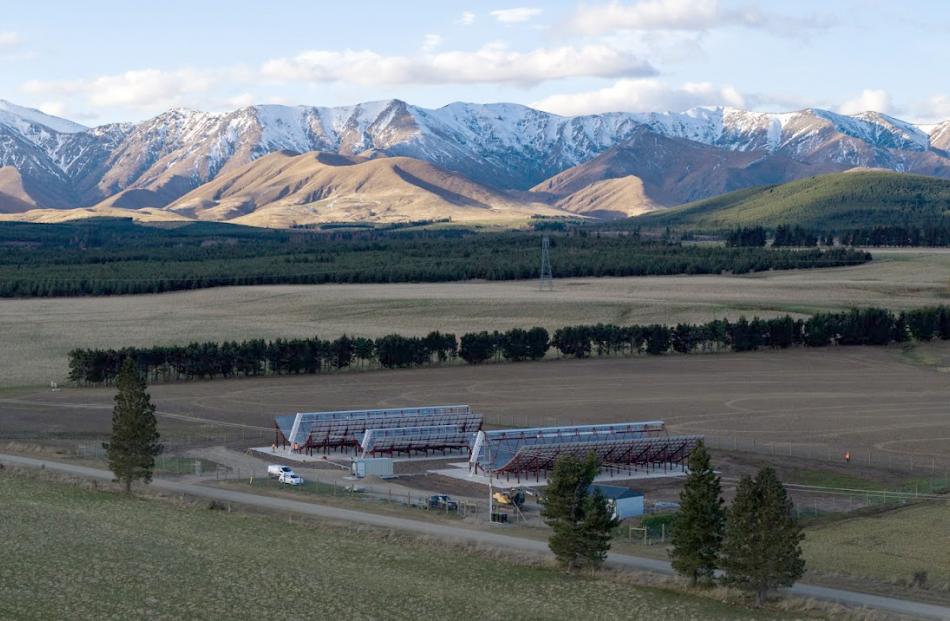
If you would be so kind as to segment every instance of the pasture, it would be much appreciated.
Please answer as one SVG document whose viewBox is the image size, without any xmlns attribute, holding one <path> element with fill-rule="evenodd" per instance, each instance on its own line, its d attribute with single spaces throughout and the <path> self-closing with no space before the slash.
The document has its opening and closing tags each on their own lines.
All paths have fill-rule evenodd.
<svg viewBox="0 0 950 621">
<path fill-rule="evenodd" d="M 900 348 L 848 347 L 702 355 L 564 360 L 390 371 L 355 372 L 155 385 L 149 388 L 158 410 L 161 432 L 169 439 L 204 433 L 216 439 L 271 444 L 274 414 L 308 411 L 466 402 L 485 414 L 488 425 L 522 426 L 662 419 L 674 433 L 699 434 L 720 438 L 721 448 L 749 448 L 754 442 L 759 452 L 828 458 L 838 461 L 846 449 L 855 455 L 854 466 L 887 466 L 914 460 L 917 466 L 938 469 L 950 464 L 950 419 L 946 415 L 950 392 L 944 361 L 950 353 L 950 342 L 920 347 L 935 366 L 910 360 Z M 0 437 L 96 438 L 108 433 L 114 391 L 109 388 L 67 388 L 54 392 L 46 390 L 8 390 L 0 395 Z"/>
<path fill-rule="evenodd" d="M 285 517 L 207 510 L 206 505 L 180 506 L 156 499 L 132 498 L 69 484 L 0 472 L 0 555 L 4 560 L 4 580 L 0 582 L 0 617 L 26 620 L 59 617 L 66 611 L 71 618 L 225 619 L 246 618 L 297 619 L 305 617 L 367 619 L 454 618 L 477 613 L 481 619 L 508 619 L 514 612 L 522 619 L 744 619 L 795 618 L 786 614 L 737 608 L 709 599 L 632 585 L 609 577 L 569 577 L 545 565 L 520 562 L 386 532 L 298 520 L 290 525 Z"/>
<path fill-rule="evenodd" d="M 914 572 L 927 571 L 927 586 L 939 591 L 950 592 L 950 505 L 944 502 L 913 505 L 871 516 L 859 516 L 809 528 L 802 548 L 811 566 L 828 573 L 844 574 L 892 583 L 910 585 Z"/>
<path fill-rule="evenodd" d="M 221 288 L 153 295 L 75 298 L 0 299 L 0 387 L 48 385 L 50 381 L 63 382 L 67 373 L 66 352 L 75 347 L 110 347 L 184 344 L 190 341 L 314 336 L 333 339 L 342 334 L 377 337 L 392 333 L 419 335 L 435 330 L 460 333 L 478 330 L 500 330 L 538 325 L 551 329 L 571 324 L 609 322 L 618 324 L 696 322 L 726 317 L 811 313 L 863 305 L 902 309 L 946 303 L 950 278 L 950 254 L 936 250 L 876 251 L 877 260 L 861 266 L 818 270 L 780 271 L 739 276 L 676 276 L 557 279 L 555 292 L 540 292 L 535 281 L 460 282 L 427 284 L 285 285 Z M 551 257 L 557 277 L 557 256 Z"/>
</svg>

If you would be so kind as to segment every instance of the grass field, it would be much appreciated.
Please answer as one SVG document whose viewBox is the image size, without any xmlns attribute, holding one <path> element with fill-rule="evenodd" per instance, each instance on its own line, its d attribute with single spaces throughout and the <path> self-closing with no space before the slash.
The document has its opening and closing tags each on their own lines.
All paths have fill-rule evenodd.
<svg viewBox="0 0 950 621">
<path fill-rule="evenodd" d="M 822 571 L 865 577 L 888 582 L 909 584 L 915 571 L 928 571 L 928 583 L 931 588 L 950 591 L 950 505 L 944 503 L 915 505 L 871 516 L 848 519 L 809 529 L 802 547 L 811 567 Z"/>
<path fill-rule="evenodd" d="M 868 465 L 885 468 L 915 460 L 916 468 L 909 476 L 941 476 L 950 461 L 950 420 L 947 416 L 950 388 L 944 368 L 908 363 L 900 348 L 844 347 L 821 350 L 762 351 L 752 353 L 546 361 L 542 362 L 298 376 L 155 385 L 149 388 L 159 413 L 160 430 L 169 438 L 209 433 L 218 444 L 227 439 L 269 445 L 273 439 L 273 415 L 293 412 L 448 403 L 469 403 L 493 425 L 527 426 L 664 419 L 673 432 L 730 438 L 721 447 L 749 446 L 754 439 L 760 452 L 774 445 L 777 458 L 788 454 L 839 460 L 845 449 L 853 452 L 855 469 Z M 109 388 L 66 388 L 54 393 L 48 389 L 9 391 L 0 396 L 0 436 L 98 439 L 109 430 L 114 391 Z M 927 346 L 935 360 L 950 354 L 950 343 L 942 342 Z"/>
<path fill-rule="evenodd" d="M 696 322 L 744 314 L 766 316 L 875 305 L 896 309 L 939 304 L 947 300 L 950 277 L 950 254 L 937 251 L 880 252 L 881 260 L 851 268 L 777 272 L 745 276 L 679 276 L 557 280 L 555 292 L 539 292 L 534 281 L 437 283 L 430 284 L 278 286 L 236 287 L 153 295 L 113 297 L 0 300 L 0 386 L 43 385 L 66 378 L 66 352 L 75 347 L 113 347 L 184 343 L 188 341 L 313 336 L 336 337 L 344 333 L 377 337 L 390 333 L 423 334 L 435 329 L 458 333 L 539 325 L 551 328 L 580 323 L 612 322 L 617 324 L 691 321 Z"/>
<path fill-rule="evenodd" d="M 288 525 L 286 518 L 256 516 L 173 505 L 167 502 L 123 497 L 114 493 L 87 490 L 73 485 L 0 473 L 0 556 L 3 560 L 3 579 L 0 583 L 0 618 L 21 619 L 83 618 L 96 619 L 294 619 L 305 618 L 386 619 L 449 618 L 474 615 L 483 619 L 748 619 L 792 618 L 761 611 L 747 611 L 710 600 L 651 588 L 636 587 L 612 578 L 568 577 L 552 569 L 489 558 L 460 549 L 365 529 L 359 530 L 317 523 Z"/>
</svg>

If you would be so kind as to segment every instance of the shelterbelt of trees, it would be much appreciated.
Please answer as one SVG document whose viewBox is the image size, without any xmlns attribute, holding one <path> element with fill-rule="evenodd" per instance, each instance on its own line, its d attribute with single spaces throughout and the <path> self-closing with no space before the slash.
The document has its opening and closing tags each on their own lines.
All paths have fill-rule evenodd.
<svg viewBox="0 0 950 621">
<path fill-rule="evenodd" d="M 408 337 L 395 334 L 376 339 L 344 336 L 332 341 L 315 338 L 194 343 L 184 346 L 112 349 L 76 349 L 69 352 L 69 380 L 81 385 L 112 384 L 125 358 L 131 358 L 152 381 L 194 380 L 247 376 L 314 374 L 350 368 L 402 368 L 426 366 L 460 360 L 473 365 L 493 360 L 514 362 L 544 358 L 552 347 L 564 357 L 587 358 L 592 356 L 683 354 L 723 351 L 739 352 L 770 348 L 882 345 L 909 341 L 950 340 L 950 306 L 939 306 L 896 313 L 880 308 L 852 309 L 844 312 L 820 313 L 806 319 L 791 318 L 720 320 L 699 324 L 617 326 L 609 324 L 568 326 L 556 330 L 552 336 L 542 327 L 504 331 L 467 333 L 460 337 L 435 331 L 424 337 Z"/>
<path fill-rule="evenodd" d="M 50 230 L 0 224 L 0 297 L 31 297 L 142 294 L 233 285 L 434 282 L 474 279 L 503 280 L 534 278 L 539 272 L 540 232 L 477 233 L 463 229 L 404 231 L 250 231 L 243 227 L 213 227 L 202 224 L 165 229 L 116 222 Z M 686 245 L 670 241 L 644 241 L 634 231 L 611 234 L 590 233 L 583 228 L 551 234 L 551 260 L 556 277 L 570 277 L 742 273 L 779 269 L 837 267 L 864 263 L 872 258 L 866 253 L 843 248 L 825 249 L 732 248 Z"/>
</svg>

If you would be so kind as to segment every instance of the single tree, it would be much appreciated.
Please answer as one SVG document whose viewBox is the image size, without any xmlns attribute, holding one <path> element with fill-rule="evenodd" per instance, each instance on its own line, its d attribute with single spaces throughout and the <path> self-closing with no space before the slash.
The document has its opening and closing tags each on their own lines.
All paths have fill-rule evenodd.
<svg viewBox="0 0 950 621">
<path fill-rule="evenodd" d="M 163 448 L 159 441 L 159 437 L 155 415 L 155 406 L 151 403 L 144 379 L 140 375 L 134 361 L 130 358 L 126 358 L 121 367 L 116 380 L 117 391 L 112 418 L 112 433 L 109 442 L 102 444 L 108 456 L 109 468 L 124 485 L 126 493 L 130 493 L 133 482 L 140 479 L 147 483 L 151 481 L 156 456 L 160 454 Z"/>
<path fill-rule="evenodd" d="M 700 579 L 711 579 L 716 569 L 722 542 L 725 519 L 720 479 L 711 466 L 710 455 L 701 441 L 688 459 L 688 474 L 680 498 L 680 508 L 673 520 L 671 562 L 675 571 L 689 579 L 694 587 Z"/>
<path fill-rule="evenodd" d="M 338 369 L 349 367 L 352 362 L 354 355 L 354 341 L 345 334 L 332 342 L 330 348 L 334 367 Z"/>
<path fill-rule="evenodd" d="M 728 513 L 720 566 L 725 570 L 727 582 L 754 592 L 757 606 L 763 605 L 771 589 L 791 585 L 803 575 L 805 565 L 800 545 L 804 536 L 794 514 L 792 503 L 772 468 L 762 468 L 754 479 L 745 475 L 737 485 L 736 496 Z"/>
<path fill-rule="evenodd" d="M 549 478 L 542 505 L 542 516 L 553 532 L 549 540 L 549 546 L 560 564 L 569 572 L 584 567 L 598 567 L 605 559 L 610 546 L 611 533 L 617 524 L 603 495 L 598 492 L 590 494 L 590 487 L 600 468 L 599 459 L 592 453 L 583 461 L 569 455 L 559 458 Z"/>
</svg>

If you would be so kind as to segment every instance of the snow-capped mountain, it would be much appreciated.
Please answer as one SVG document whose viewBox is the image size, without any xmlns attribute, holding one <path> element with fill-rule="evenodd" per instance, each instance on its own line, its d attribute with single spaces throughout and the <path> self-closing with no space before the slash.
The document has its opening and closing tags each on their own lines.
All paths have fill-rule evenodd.
<svg viewBox="0 0 950 621">
<path fill-rule="evenodd" d="M 479 104 L 455 103 L 436 109 L 420 108 L 396 99 L 335 108 L 323 107 L 261 105 L 215 114 L 177 108 L 140 123 L 114 124 L 90 128 L 0 100 L 0 166 L 14 168 L 19 178 L 17 203 L 6 206 L 6 211 L 22 210 L 24 204 L 45 207 L 89 206 L 102 202 L 125 208 L 163 207 L 206 182 L 274 151 L 301 153 L 316 151 L 368 157 L 405 156 L 423 160 L 497 189 L 526 190 L 562 172 L 588 162 L 638 135 L 637 149 L 624 151 L 649 161 L 649 144 L 638 131 L 644 129 L 675 141 L 663 143 L 663 159 L 670 169 L 650 174 L 668 174 L 666 188 L 688 171 L 676 170 L 677 162 L 694 162 L 704 151 L 689 146 L 696 143 L 722 151 L 748 153 L 750 157 L 730 158 L 743 170 L 729 177 L 750 185 L 765 182 L 755 171 L 768 170 L 768 182 L 793 179 L 809 171 L 830 171 L 869 167 L 950 177 L 950 121 L 923 128 L 874 111 L 849 116 L 817 109 L 785 113 L 760 113 L 728 108 L 698 108 L 680 113 L 611 113 L 567 118 L 515 104 Z M 675 149 L 689 149 L 688 157 L 676 157 Z M 703 189 L 699 185 L 688 192 L 691 197 Z M 0 186 L 0 204 L 5 186 Z"/>
</svg>

